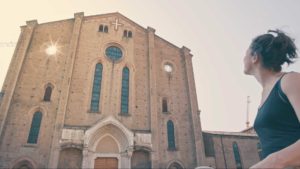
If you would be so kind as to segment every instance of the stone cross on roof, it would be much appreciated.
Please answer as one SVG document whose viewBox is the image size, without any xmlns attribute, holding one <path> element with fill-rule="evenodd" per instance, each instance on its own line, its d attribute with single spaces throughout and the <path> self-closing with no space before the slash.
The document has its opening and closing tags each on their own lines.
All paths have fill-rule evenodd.
<svg viewBox="0 0 300 169">
<path fill-rule="evenodd" d="M 122 26 L 124 24 L 119 23 L 119 19 L 117 18 L 116 17 L 115 22 L 112 22 L 112 25 L 114 25 L 115 30 L 118 30 L 118 26 Z"/>
</svg>

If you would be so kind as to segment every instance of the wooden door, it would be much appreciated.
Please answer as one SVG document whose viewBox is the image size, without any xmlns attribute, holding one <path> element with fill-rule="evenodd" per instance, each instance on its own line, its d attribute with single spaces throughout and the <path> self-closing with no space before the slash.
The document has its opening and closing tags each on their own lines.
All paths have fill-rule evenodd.
<svg viewBox="0 0 300 169">
<path fill-rule="evenodd" d="M 94 169 L 118 169 L 118 159 L 116 158 L 109 158 L 103 157 L 105 158 L 101 157 L 101 158 L 99 157 L 95 159 L 95 162 Z"/>
</svg>

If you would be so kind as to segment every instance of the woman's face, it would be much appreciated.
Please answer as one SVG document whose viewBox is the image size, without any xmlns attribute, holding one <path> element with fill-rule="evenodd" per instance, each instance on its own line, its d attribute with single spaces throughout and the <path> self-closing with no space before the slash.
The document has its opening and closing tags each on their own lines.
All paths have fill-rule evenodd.
<svg viewBox="0 0 300 169">
<path fill-rule="evenodd" d="M 252 49 L 248 48 L 245 55 L 243 60 L 244 64 L 244 73 L 247 75 L 251 75 L 252 73 L 253 65 L 253 61 L 254 57 L 253 59 L 254 56 L 251 55 L 251 50 Z"/>
</svg>

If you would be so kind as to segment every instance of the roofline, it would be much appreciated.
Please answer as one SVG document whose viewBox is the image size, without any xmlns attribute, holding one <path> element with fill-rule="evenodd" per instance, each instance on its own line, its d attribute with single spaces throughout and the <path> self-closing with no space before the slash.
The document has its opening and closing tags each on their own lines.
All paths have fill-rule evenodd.
<svg viewBox="0 0 300 169">
<path fill-rule="evenodd" d="M 73 20 L 75 19 L 75 15 L 80 13 L 81 15 L 82 13 L 83 17 L 88 19 L 89 18 L 98 17 L 102 16 L 101 17 L 108 15 L 119 15 L 130 22 L 131 22 L 136 25 L 140 28 L 143 29 L 144 32 L 147 32 L 147 28 L 144 27 L 130 19 L 124 15 L 118 12 L 107 13 L 103 14 L 92 15 L 84 16 L 84 13 L 82 12 L 76 12 L 78 13 L 74 13 L 74 17 L 72 18 L 65 19 L 53 21 L 41 23 L 37 24 L 39 25 L 50 24 L 52 23 L 68 21 Z M 160 36 L 159 37 L 156 33 L 155 36 L 156 37 L 162 40 L 168 44 L 180 50 L 181 48 L 170 42 L 166 40 Z M 24 27 L 28 25 L 23 25 L 19 27 Z"/>
<path fill-rule="evenodd" d="M 204 133 L 215 135 L 222 135 L 233 136 L 237 136 L 244 137 L 242 136 L 248 137 L 246 136 L 253 137 L 258 137 L 256 134 L 250 133 L 232 132 L 216 131 L 201 131 Z"/>
<path fill-rule="evenodd" d="M 244 132 L 250 130 L 254 128 L 252 125 L 251 127 L 249 127 L 241 131 L 242 132 Z"/>
</svg>

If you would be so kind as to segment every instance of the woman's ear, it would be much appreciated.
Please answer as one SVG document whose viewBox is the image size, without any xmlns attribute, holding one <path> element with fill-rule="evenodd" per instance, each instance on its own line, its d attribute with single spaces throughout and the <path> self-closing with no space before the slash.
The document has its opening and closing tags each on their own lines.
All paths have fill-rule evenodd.
<svg viewBox="0 0 300 169">
<path fill-rule="evenodd" d="M 259 62 L 260 58 L 258 54 L 256 53 L 258 52 L 254 52 L 253 56 L 251 58 L 253 64 L 255 64 Z"/>
</svg>

